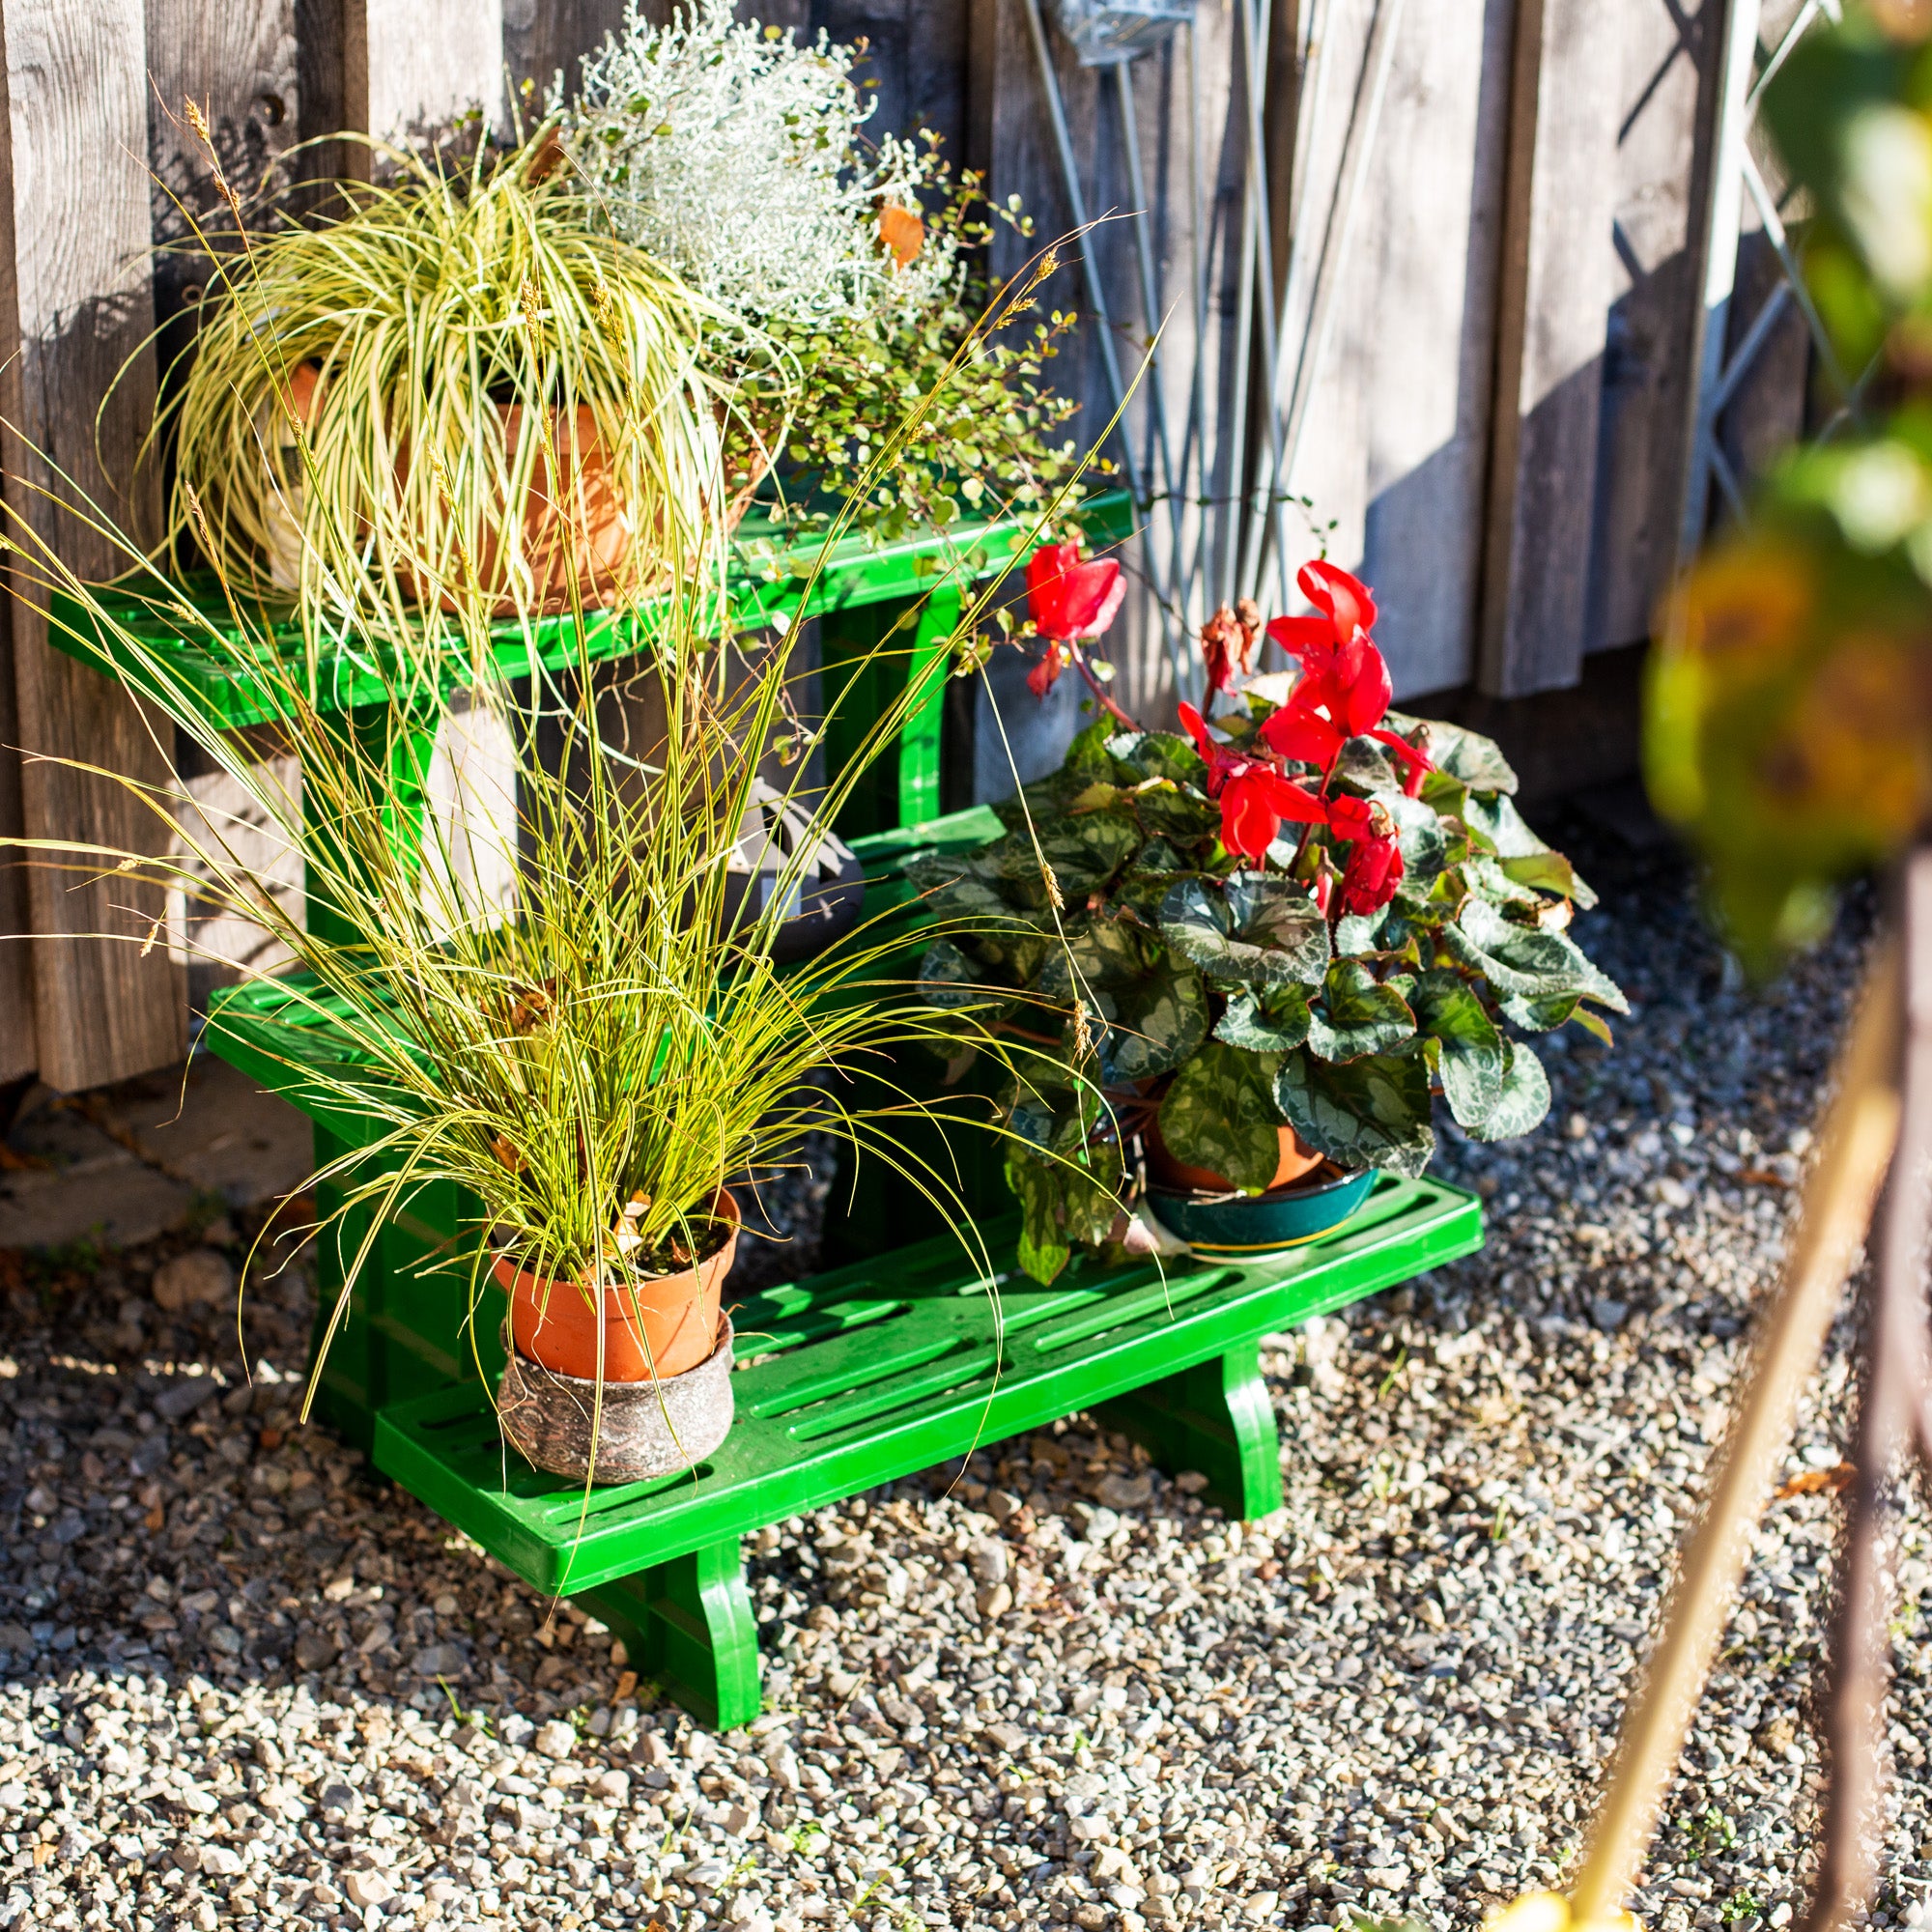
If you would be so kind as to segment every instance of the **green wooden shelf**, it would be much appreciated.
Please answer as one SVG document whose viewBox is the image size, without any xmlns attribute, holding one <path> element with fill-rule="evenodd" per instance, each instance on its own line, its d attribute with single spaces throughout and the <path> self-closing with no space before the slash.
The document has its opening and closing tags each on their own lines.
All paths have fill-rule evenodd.
<svg viewBox="0 0 1932 1932">
<path fill-rule="evenodd" d="M 374 1434 L 374 1463 L 544 1592 L 579 1592 L 754 1530 L 1072 1413 L 1128 1397 L 1289 1328 L 1473 1250 L 1482 1243 L 1479 1203 L 1448 1183 L 1383 1179 L 1353 1221 L 1317 1243 L 1266 1263 L 1091 1265 L 1043 1290 L 1009 1264 L 981 1274 L 951 1236 L 746 1298 L 732 1311 L 741 1363 L 733 1378 L 737 1419 L 723 1446 L 693 1471 L 648 1483 L 583 1489 L 535 1470 L 504 1446 L 488 1391 L 472 1378 L 381 1410 Z M 1145 1399 L 1117 1422 L 1178 1464 L 1208 1475 L 1208 1495 L 1235 1516 L 1256 1516 L 1280 1504 L 1273 1415 L 1264 1389 L 1242 1427 L 1196 1403 L 1193 1414 L 1155 1414 Z M 982 1230 L 995 1263 L 1010 1263 L 1019 1222 L 1008 1216 Z"/>
<path fill-rule="evenodd" d="M 744 631 L 936 597 L 957 613 L 957 586 L 1008 567 L 1035 526 L 1031 517 L 961 518 L 945 530 L 880 544 L 855 534 L 829 546 L 795 542 L 754 513 L 738 530 L 728 586 L 730 622 Z M 266 723 L 276 715 L 258 678 L 208 644 L 211 628 L 233 640 L 241 636 L 212 577 L 176 583 L 157 575 L 141 581 L 125 579 L 98 594 L 106 610 L 162 662 L 175 691 L 226 729 Z M 324 708 L 346 711 L 388 702 L 396 681 L 365 642 L 348 635 L 321 650 L 315 668 L 314 696 Z M 524 621 L 504 619 L 493 629 L 493 660 L 505 678 L 528 677 L 539 666 L 558 673 L 577 667 L 581 650 L 568 614 Z M 155 668 L 101 630 L 70 595 L 57 594 L 50 607 L 50 640 L 71 654 L 146 693 L 154 687 Z M 655 609 L 588 612 L 584 640 L 592 662 L 629 658 L 650 647 Z M 1117 545 L 1135 527 L 1131 499 L 1123 490 L 1091 497 L 1074 512 L 1095 546 Z M 286 610 L 263 606 L 250 612 L 268 648 L 284 667 L 303 663 L 302 634 Z M 445 695 L 473 681 L 459 640 L 439 668 L 438 686 Z M 935 793 L 907 818 L 928 817 L 938 805 Z M 909 653 L 932 639 L 907 637 Z M 847 656 L 835 644 L 829 663 Z"/>
</svg>

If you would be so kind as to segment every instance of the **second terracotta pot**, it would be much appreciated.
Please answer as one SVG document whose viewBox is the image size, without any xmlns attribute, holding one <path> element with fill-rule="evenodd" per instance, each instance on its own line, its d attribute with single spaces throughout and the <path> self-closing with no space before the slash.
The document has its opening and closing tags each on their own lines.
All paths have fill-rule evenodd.
<svg viewBox="0 0 1932 1932">
<path fill-rule="evenodd" d="M 510 1295 L 510 1322 L 516 1349 L 526 1357 L 561 1375 L 594 1381 L 600 1373 L 599 1330 L 602 1334 L 602 1376 L 607 1382 L 640 1382 L 681 1375 L 709 1357 L 717 1344 L 722 1286 L 733 1263 L 740 1221 L 739 1208 L 728 1190 L 720 1190 L 711 1207 L 712 1216 L 728 1224 L 730 1234 L 721 1247 L 691 1268 L 605 1290 L 601 1312 L 577 1282 L 548 1280 L 498 1258 L 494 1276 Z"/>
<path fill-rule="evenodd" d="M 1178 1160 L 1170 1151 L 1160 1136 L 1157 1121 L 1149 1122 L 1146 1138 L 1150 1178 L 1161 1187 L 1221 1193 L 1237 1192 L 1236 1184 L 1214 1172 Z M 1267 1186 L 1270 1190 L 1284 1187 L 1310 1174 L 1321 1165 L 1324 1157 L 1302 1141 L 1291 1125 L 1278 1127 L 1280 1154 L 1275 1172 Z"/>
</svg>

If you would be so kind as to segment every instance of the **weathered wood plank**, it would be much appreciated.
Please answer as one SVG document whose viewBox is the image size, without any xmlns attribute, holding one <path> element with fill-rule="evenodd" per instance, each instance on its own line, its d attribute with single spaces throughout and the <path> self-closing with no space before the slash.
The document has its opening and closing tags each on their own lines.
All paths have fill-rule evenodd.
<svg viewBox="0 0 1932 1932">
<path fill-rule="evenodd" d="M 137 473 L 133 455 L 152 412 L 156 384 L 152 351 L 140 347 L 152 328 L 143 13 L 138 0 L 7 0 L 0 14 L 6 43 L 0 192 L 12 218 L 11 283 L 0 321 L 8 355 L 0 374 L 0 414 L 15 427 L 0 443 L 10 511 L 30 523 L 83 573 L 116 569 L 115 553 L 35 494 L 32 485 L 71 497 L 75 487 L 126 526 L 151 534 L 156 523 L 152 472 Z M 38 866 L 29 873 L 38 1067 L 56 1088 L 81 1088 L 172 1063 L 186 1044 L 182 976 L 166 950 L 76 935 L 144 936 L 165 916 L 162 894 L 120 880 L 80 883 Z M 146 781 L 165 782 L 166 765 L 140 712 L 115 685 L 49 648 L 42 606 L 17 586 L 11 610 L 18 741 L 30 755 L 20 774 L 21 818 L 27 837 L 77 838 L 123 849 L 156 850 L 160 829 L 118 784 L 86 778 L 50 760 L 84 759 Z M 131 355 L 132 361 L 97 426 L 99 402 Z"/>
<path fill-rule="evenodd" d="M 1623 64 L 1618 77 L 1620 121 L 1614 159 L 1613 274 L 1604 366 L 1597 495 L 1584 650 L 1609 648 L 1644 639 L 1675 563 L 1686 452 L 1685 421 L 1691 403 L 1694 304 L 1699 299 L 1696 233 L 1705 202 L 1713 105 L 1712 65 L 1721 0 L 1710 0 L 1697 12 L 1641 5 L 1622 13 Z"/>
<path fill-rule="evenodd" d="M 1523 0 L 1517 16 L 1512 78 L 1480 664 L 1481 687 L 1493 696 L 1515 696 L 1575 684 L 1583 653 L 1602 397 L 1603 355 L 1614 260 L 1610 243 L 1620 88 L 1604 85 L 1605 76 L 1622 72 L 1621 43 L 1627 10 L 1584 0 Z"/>
<path fill-rule="evenodd" d="M 1375 584 L 1381 614 L 1378 632 L 1401 696 L 1462 684 L 1472 673 L 1482 554 L 1481 498 L 1491 428 L 1511 11 L 1505 0 L 1471 9 L 1429 9 L 1411 1 L 1399 25 L 1385 103 L 1327 356 L 1321 368 L 1291 489 L 1313 501 L 1308 520 L 1290 509 L 1294 567 L 1317 552 L 1321 533 L 1334 558 Z M 1329 218 L 1375 9 L 1373 0 L 1332 0 L 1302 219 L 1320 225 Z M 1314 291 L 1312 270 L 1294 296 L 1289 340 L 1298 344 Z"/>
<path fill-rule="evenodd" d="M 347 129 L 394 140 L 443 128 L 479 106 L 494 124 L 505 119 L 504 82 L 505 42 L 504 0 L 295 0 L 298 54 L 301 131 L 304 139 Z M 344 144 L 338 156 L 315 170 L 366 178 L 370 157 L 355 144 Z"/>
<path fill-rule="evenodd" d="M 623 26 L 624 0 L 502 0 L 504 62 L 519 92 L 528 83 L 530 103 L 538 112 L 559 73 L 567 95 L 575 93 L 581 74 L 580 60 Z M 668 17 L 668 3 L 644 9 L 654 18 Z"/>
</svg>

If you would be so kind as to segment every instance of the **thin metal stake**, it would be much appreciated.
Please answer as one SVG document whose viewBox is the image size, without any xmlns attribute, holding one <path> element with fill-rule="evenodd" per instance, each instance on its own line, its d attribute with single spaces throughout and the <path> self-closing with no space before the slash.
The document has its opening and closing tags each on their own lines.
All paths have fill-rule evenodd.
<svg viewBox="0 0 1932 1932">
<path fill-rule="evenodd" d="M 1146 514 L 1151 498 L 1142 469 L 1136 461 L 1125 411 L 1126 397 L 1100 276 L 1060 87 L 1038 0 L 1026 0 L 1026 8 L 1062 169 L 1063 183 L 1078 236 L 1084 277 L 1128 478 L 1138 507 Z M 1144 530 L 1143 543 L 1149 581 L 1164 617 L 1170 602 L 1160 569 L 1157 550 Z M 1165 622 L 1167 650 L 1179 688 L 1182 688 L 1182 659 L 1172 622 Z"/>
<path fill-rule="evenodd" d="M 1171 534 L 1169 587 L 1178 598 L 1182 556 L 1185 508 L 1174 461 L 1159 362 L 1158 336 L 1165 320 L 1161 313 L 1148 195 L 1141 156 L 1129 62 L 1122 61 L 1113 66 L 1128 166 L 1129 189 L 1134 204 L 1133 224 L 1144 311 L 1149 333 L 1147 382 L 1151 388 L 1151 409 L 1154 450 L 1159 460 L 1162 489 L 1167 500 Z M 1169 622 L 1184 633 L 1190 629 L 1190 614 L 1182 604 L 1169 611 Z M 1185 688 L 1177 691 L 1177 697 L 1191 696 Z"/>
<path fill-rule="evenodd" d="M 1336 203 L 1332 209 L 1287 413 L 1286 429 L 1276 446 L 1276 469 L 1269 493 L 1276 506 L 1276 544 L 1283 554 L 1277 559 L 1285 577 L 1286 525 L 1283 508 L 1338 309 L 1340 296 L 1388 84 L 1403 10 L 1403 0 L 1380 0 L 1365 54 L 1363 86 L 1346 141 Z M 1252 577 L 1259 580 L 1260 560 L 1257 556 Z"/>
</svg>

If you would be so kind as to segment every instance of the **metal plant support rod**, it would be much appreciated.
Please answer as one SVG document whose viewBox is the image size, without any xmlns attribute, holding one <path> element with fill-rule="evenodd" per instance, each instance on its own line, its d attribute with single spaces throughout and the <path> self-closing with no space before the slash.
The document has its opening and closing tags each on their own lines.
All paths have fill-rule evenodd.
<svg viewBox="0 0 1932 1932">
<path fill-rule="evenodd" d="M 1177 602 L 1169 613 L 1170 623 L 1184 634 L 1191 625 L 1180 583 L 1183 552 L 1185 508 L 1181 484 L 1185 469 L 1178 472 L 1173 454 L 1159 357 L 1159 342 L 1165 319 L 1161 311 L 1148 197 L 1137 127 L 1130 60 L 1114 62 L 1116 90 L 1128 165 L 1129 189 L 1134 205 L 1132 220 L 1144 310 L 1149 335 L 1147 354 L 1153 446 L 1159 461 L 1162 490 L 1168 505 L 1170 530 L 1169 587 Z M 1176 696 L 1185 697 L 1190 692 L 1181 688 Z"/>
<path fill-rule="evenodd" d="M 1129 483 L 1138 509 L 1145 515 L 1151 499 L 1145 473 L 1136 459 L 1126 412 L 1126 394 L 1117 352 L 1057 74 L 1038 0 L 1026 0 L 1026 13 L 1041 76 L 1070 212 L 1077 231 L 1084 277 Z M 1171 604 L 1151 532 L 1143 531 L 1143 545 L 1149 581 L 1164 619 Z M 1172 621 L 1164 621 L 1167 651 L 1179 689 L 1184 689 L 1183 656 Z"/>
<path fill-rule="evenodd" d="M 1259 315 L 1264 359 L 1263 373 L 1268 403 L 1266 417 L 1273 474 L 1278 477 L 1282 469 L 1282 422 L 1273 401 L 1278 392 L 1278 329 L 1273 273 L 1272 225 L 1268 211 L 1264 127 L 1265 76 L 1264 54 L 1269 26 L 1269 0 L 1237 0 L 1246 79 L 1247 161 L 1254 217 L 1251 233 L 1255 258 L 1254 284 L 1259 294 Z M 1280 535 L 1278 569 L 1282 606 L 1288 605 L 1290 585 L 1286 573 L 1285 507 L 1272 488 L 1257 502 L 1250 492 L 1242 523 L 1278 524 Z M 1252 588 L 1244 572 L 1236 583 Z"/>
<path fill-rule="evenodd" d="M 1276 467 L 1269 493 L 1275 503 L 1274 534 L 1285 578 L 1286 525 L 1283 507 L 1306 427 L 1317 382 L 1328 349 L 1360 207 L 1393 64 L 1405 0 L 1379 0 L 1364 59 L 1363 88 L 1352 114 L 1312 299 L 1308 324 L 1299 353 L 1283 433 L 1275 449 Z M 1257 554 L 1246 576 L 1251 582 L 1260 581 L 1261 559 Z"/>
<path fill-rule="evenodd" d="M 1285 273 L 1275 350 L 1274 377 L 1268 405 L 1278 418 L 1282 404 L 1279 382 L 1293 319 L 1300 306 L 1300 290 L 1307 277 L 1309 179 L 1319 140 L 1319 130 L 1326 99 L 1324 49 L 1329 0 L 1313 0 L 1297 87 L 1295 138 L 1290 187 L 1290 252 Z M 1259 519 L 1252 524 L 1237 581 L 1252 595 L 1258 594 L 1266 526 Z M 1266 492 L 1269 501 L 1286 493 L 1285 470 L 1278 463 Z M 1286 556 L 1284 500 L 1277 506 L 1284 527 L 1276 531 L 1276 548 Z M 1281 571 L 1284 605 L 1287 599 L 1285 562 Z"/>
<path fill-rule="evenodd" d="M 1219 602 L 1232 603 L 1236 598 L 1241 521 L 1239 513 L 1247 460 L 1248 376 L 1251 356 L 1256 258 L 1256 185 L 1250 175 L 1244 177 L 1238 281 L 1236 305 L 1236 332 L 1233 369 L 1234 392 L 1227 420 L 1228 465 L 1219 558 Z M 1237 0 L 1245 12 L 1246 0 Z"/>
<path fill-rule="evenodd" d="M 1179 468 L 1183 486 L 1188 475 L 1190 455 L 1195 457 L 1201 481 L 1195 511 L 1196 526 L 1193 555 L 1178 592 L 1191 613 L 1193 594 L 1205 569 L 1211 489 L 1208 439 L 1207 344 L 1209 307 L 1208 277 L 1213 247 L 1205 194 L 1206 168 L 1203 151 L 1203 114 L 1197 24 L 1191 19 L 1185 26 L 1189 95 L 1189 180 L 1192 214 L 1189 241 L 1189 264 L 1194 301 L 1195 345 L 1188 431 L 1183 440 Z"/>
</svg>

